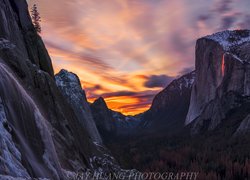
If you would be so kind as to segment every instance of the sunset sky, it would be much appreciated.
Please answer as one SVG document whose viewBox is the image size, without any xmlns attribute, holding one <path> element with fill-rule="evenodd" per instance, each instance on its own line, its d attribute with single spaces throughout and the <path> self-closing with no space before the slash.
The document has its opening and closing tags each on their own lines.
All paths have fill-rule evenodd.
<svg viewBox="0 0 250 180">
<path fill-rule="evenodd" d="M 63 68 L 75 73 L 80 77 L 82 85 L 90 102 L 100 96 L 104 97 L 109 107 L 114 110 L 119 111 L 125 114 L 136 114 L 144 111 L 149 108 L 155 94 L 159 91 L 175 78 L 194 69 L 194 52 L 196 39 L 202 36 L 226 29 L 235 29 L 250 28 L 250 0 L 179 0 L 28 0 L 30 6 L 36 3 L 40 12 L 42 19 L 42 36 L 51 56 L 56 73 Z"/>
</svg>

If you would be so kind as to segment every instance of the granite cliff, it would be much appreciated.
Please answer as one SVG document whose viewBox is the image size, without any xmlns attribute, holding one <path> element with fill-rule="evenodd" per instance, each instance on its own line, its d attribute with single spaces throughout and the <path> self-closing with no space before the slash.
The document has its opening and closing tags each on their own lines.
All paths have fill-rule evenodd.
<svg viewBox="0 0 250 180">
<path fill-rule="evenodd" d="M 191 102 L 186 120 L 186 124 L 189 124 L 193 122 L 193 133 L 199 132 L 201 128 L 206 126 L 206 129 L 211 130 L 215 128 L 227 117 L 228 113 L 234 109 L 238 108 L 249 102 L 250 88 L 250 30 L 237 30 L 235 31 L 225 31 L 204 37 L 198 40 L 196 46 L 196 59 L 195 63 L 196 73 L 196 80 L 192 89 Z M 246 117 L 246 121 L 248 121 Z"/>
</svg>

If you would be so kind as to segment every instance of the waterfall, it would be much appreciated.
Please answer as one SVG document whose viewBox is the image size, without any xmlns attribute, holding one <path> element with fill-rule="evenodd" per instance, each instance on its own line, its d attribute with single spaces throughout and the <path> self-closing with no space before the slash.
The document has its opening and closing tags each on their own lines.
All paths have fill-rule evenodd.
<svg viewBox="0 0 250 180">
<path fill-rule="evenodd" d="M 50 131 L 47 121 L 39 110 L 38 106 L 31 97 L 22 86 L 9 68 L 4 64 L 0 62 L 0 97 L 4 106 L 9 126 L 12 128 L 14 138 L 18 144 L 18 148 L 22 155 L 23 163 L 26 163 L 26 167 L 28 164 L 30 174 L 35 177 L 44 177 L 56 179 L 63 179 L 62 171 L 56 152 Z"/>
</svg>

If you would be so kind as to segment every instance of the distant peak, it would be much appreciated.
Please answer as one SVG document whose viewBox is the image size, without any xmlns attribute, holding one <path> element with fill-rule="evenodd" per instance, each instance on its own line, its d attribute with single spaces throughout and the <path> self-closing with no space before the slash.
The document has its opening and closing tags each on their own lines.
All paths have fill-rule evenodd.
<svg viewBox="0 0 250 180">
<path fill-rule="evenodd" d="M 70 72 L 65 69 L 61 69 L 59 73 L 59 74 L 68 73 Z"/>
<path fill-rule="evenodd" d="M 107 107 L 107 105 L 103 97 L 99 97 L 99 98 L 95 100 L 93 104 L 97 106 Z"/>
<path fill-rule="evenodd" d="M 206 36 L 203 38 L 208 39 L 209 39 L 214 41 L 218 43 L 222 46 L 224 50 L 228 51 L 233 47 L 239 45 L 240 45 L 246 42 L 250 42 L 250 30 L 235 30 L 231 31 L 229 30 L 225 30 L 227 31 L 218 32 L 211 35 Z"/>
</svg>

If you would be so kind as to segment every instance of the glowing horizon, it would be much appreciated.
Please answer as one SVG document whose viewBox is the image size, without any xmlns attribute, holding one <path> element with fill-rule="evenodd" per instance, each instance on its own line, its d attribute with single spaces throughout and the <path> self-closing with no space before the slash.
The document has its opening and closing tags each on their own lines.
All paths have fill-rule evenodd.
<svg viewBox="0 0 250 180">
<path fill-rule="evenodd" d="M 185 73 L 194 69 L 194 59 L 195 43 L 196 39 L 202 36 L 226 29 L 231 29 L 250 28 L 250 13 L 248 13 L 249 1 L 233 2 L 229 0 L 215 0 L 209 1 L 203 0 L 198 3 L 194 0 L 187 1 L 183 0 L 101 0 L 74 0 L 70 1 L 28 0 L 29 5 L 37 4 L 42 18 L 42 36 L 53 62 L 54 69 L 56 74 L 60 69 L 66 69 L 77 74 L 81 81 L 82 86 L 86 93 L 88 100 L 92 102 L 99 97 L 103 97 L 107 103 L 108 107 L 116 111 L 119 111 L 127 115 L 134 115 L 143 112 L 149 108 L 155 95 L 165 87 L 175 78 Z"/>
</svg>

